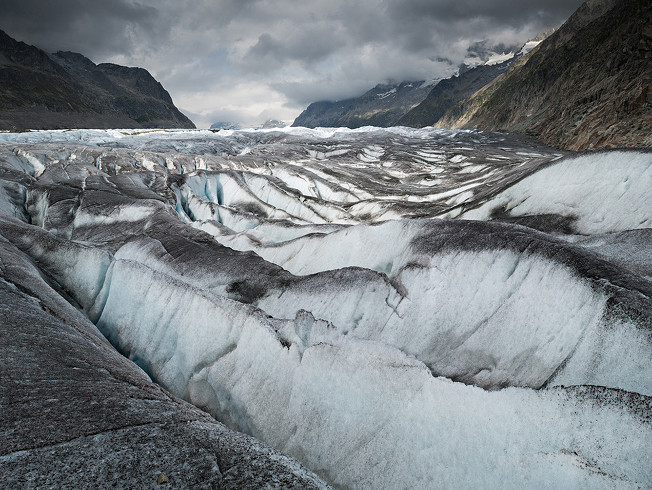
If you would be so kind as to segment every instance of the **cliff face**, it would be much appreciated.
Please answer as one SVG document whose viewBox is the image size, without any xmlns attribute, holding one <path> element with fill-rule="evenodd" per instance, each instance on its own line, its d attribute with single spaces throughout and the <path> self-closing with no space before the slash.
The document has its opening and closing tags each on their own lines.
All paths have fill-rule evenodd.
<svg viewBox="0 0 652 490">
<path fill-rule="evenodd" d="M 158 127 L 193 128 L 194 124 L 175 107 L 169 94 L 146 70 L 110 64 L 97 65 L 79 53 L 61 52 L 51 55 L 33 46 L 15 40 L 0 30 L 0 129 L 11 130 L 73 128 L 100 128 L 121 127 L 125 128 Z"/>
<path fill-rule="evenodd" d="M 310 104 L 294 121 L 293 126 L 313 127 L 343 127 L 356 128 L 364 126 L 372 126 L 387 127 L 397 125 L 401 117 L 424 100 L 432 86 L 424 86 L 424 81 L 404 82 L 398 84 L 380 84 L 359 97 L 340 101 L 332 102 L 323 101 Z"/>
<path fill-rule="evenodd" d="M 652 146 L 652 21 L 652 4 L 647 0 L 595 0 L 587 2 L 559 29 L 501 76 L 452 108 L 436 123 L 438 127 L 512 131 L 533 135 L 548 144 L 573 150 L 627 146 Z"/>
</svg>

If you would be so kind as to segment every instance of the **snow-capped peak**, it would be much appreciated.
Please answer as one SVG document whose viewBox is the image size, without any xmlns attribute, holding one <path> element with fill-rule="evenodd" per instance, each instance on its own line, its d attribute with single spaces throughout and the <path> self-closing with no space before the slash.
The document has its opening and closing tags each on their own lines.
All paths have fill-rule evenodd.
<svg viewBox="0 0 652 490">
<path fill-rule="evenodd" d="M 489 66 L 499 64 L 511 59 L 515 57 L 515 53 L 511 51 L 510 52 L 497 54 L 497 53 L 492 54 L 489 59 L 483 64 Z"/>
</svg>

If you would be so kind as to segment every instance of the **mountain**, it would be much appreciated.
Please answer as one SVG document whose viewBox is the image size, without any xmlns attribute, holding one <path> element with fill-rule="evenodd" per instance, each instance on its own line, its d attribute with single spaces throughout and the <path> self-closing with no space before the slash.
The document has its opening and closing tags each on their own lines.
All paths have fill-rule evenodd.
<svg viewBox="0 0 652 490">
<path fill-rule="evenodd" d="M 320 127 L 343 127 L 356 128 L 364 126 L 372 126 L 387 127 L 396 125 L 400 118 L 425 98 L 430 90 L 431 86 L 423 81 L 406 81 L 399 83 L 379 84 L 359 97 L 334 102 L 324 101 L 312 103 L 295 119 L 293 126 L 299 126 L 311 128 Z"/>
<path fill-rule="evenodd" d="M 492 65 L 481 65 L 462 72 L 458 75 L 441 81 L 434 86 L 423 101 L 398 120 L 397 125 L 416 127 L 432 125 L 438 121 L 450 107 L 474 93 L 501 74 L 505 72 L 513 60 L 510 59 L 501 63 Z"/>
<path fill-rule="evenodd" d="M 471 95 L 501 75 L 513 64 L 528 53 L 553 31 L 543 31 L 522 46 L 505 48 L 504 46 L 487 48 L 486 42 L 476 43 L 468 48 L 468 55 L 464 64 L 460 66 L 459 73 L 454 76 L 440 81 L 420 104 L 412 109 L 398 121 L 398 125 L 413 127 L 422 127 L 435 124 L 450 108 Z"/>
<path fill-rule="evenodd" d="M 518 46 L 492 45 L 487 40 L 474 43 L 468 47 L 463 63 L 456 70 L 458 74 L 441 81 L 404 81 L 400 83 L 391 83 L 379 84 L 361 96 L 338 101 L 322 101 L 311 103 L 295 120 L 293 125 L 311 128 L 320 127 L 344 127 L 355 128 L 367 126 L 389 127 L 399 125 L 414 126 L 418 127 L 433 124 L 451 106 L 474 92 L 504 71 L 514 59 L 526 53 L 531 47 L 527 44 L 519 50 Z M 453 61 L 443 58 L 438 61 L 448 62 L 453 69 Z"/>
<path fill-rule="evenodd" d="M 337 127 L 340 117 L 351 107 L 355 100 L 354 98 L 337 101 L 320 101 L 312 103 L 296 118 L 292 125 L 295 127 L 306 127 L 310 128 L 321 127 Z"/>
<path fill-rule="evenodd" d="M 570 17 L 566 23 L 501 76 L 451 109 L 435 124 L 440 128 L 465 128 L 519 132 L 535 136 L 544 142 L 561 148 L 576 150 L 630 146 L 652 146 L 652 4 L 647 0 L 591 0 L 586 2 Z"/>
<path fill-rule="evenodd" d="M 97 65 L 81 54 L 69 52 L 60 52 L 50 55 L 40 49 L 15 40 L 0 30 L 0 129 L 11 130 L 73 128 L 104 128 L 117 127 L 126 128 L 159 127 L 194 128 L 194 124 L 176 108 L 169 94 L 159 82 L 155 80 L 147 70 L 106 63 Z"/>
<path fill-rule="evenodd" d="M 261 126 L 261 128 L 266 129 L 283 128 L 289 125 L 285 122 L 280 120 L 272 119 L 267 119 Z"/>
<path fill-rule="evenodd" d="M 223 121 L 222 121 L 211 124 L 210 129 L 217 129 L 217 130 L 221 129 L 236 130 L 241 128 L 240 124 L 231 122 Z"/>
</svg>

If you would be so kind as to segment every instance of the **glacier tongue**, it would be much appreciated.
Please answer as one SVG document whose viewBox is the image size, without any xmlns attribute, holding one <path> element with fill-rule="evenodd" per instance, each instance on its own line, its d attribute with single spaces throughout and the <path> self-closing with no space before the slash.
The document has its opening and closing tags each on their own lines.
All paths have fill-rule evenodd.
<svg viewBox="0 0 652 490">
<path fill-rule="evenodd" d="M 336 486 L 369 488 L 497 487 L 567 487 L 606 488 L 650 485 L 652 390 L 652 311 L 649 246 L 652 153 L 640 151 L 566 155 L 504 134 L 426 129 L 290 130 L 277 131 L 77 131 L 0 135 L 0 224 L 0 238 L 23 252 L 99 329 L 114 346 L 170 391 L 202 408 L 231 427 L 254 436 L 295 457 Z"/>
</svg>

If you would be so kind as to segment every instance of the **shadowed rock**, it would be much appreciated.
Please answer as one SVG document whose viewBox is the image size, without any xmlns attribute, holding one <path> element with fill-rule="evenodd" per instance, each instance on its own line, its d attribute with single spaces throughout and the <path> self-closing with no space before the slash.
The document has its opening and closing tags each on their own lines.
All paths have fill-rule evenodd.
<svg viewBox="0 0 652 490">
<path fill-rule="evenodd" d="M 50 55 L 35 47 L 13 39 L 0 30 L 0 129 L 14 130 L 68 128 L 128 128 L 159 127 L 194 128 L 194 124 L 175 107 L 169 93 L 146 70 L 110 64 L 97 65 L 79 53 L 61 52 Z"/>
</svg>

